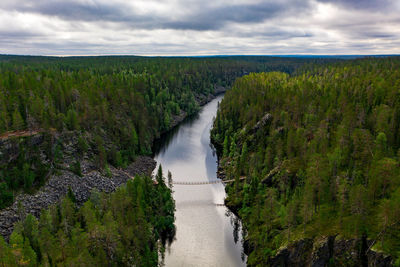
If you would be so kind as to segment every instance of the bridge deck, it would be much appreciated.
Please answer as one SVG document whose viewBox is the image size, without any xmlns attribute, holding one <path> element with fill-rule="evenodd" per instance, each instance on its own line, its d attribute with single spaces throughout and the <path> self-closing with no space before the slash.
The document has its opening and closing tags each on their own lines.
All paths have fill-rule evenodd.
<svg viewBox="0 0 400 267">
<path fill-rule="evenodd" d="M 175 185 L 201 185 L 213 184 L 224 183 L 224 184 L 236 181 L 233 179 L 229 180 L 225 180 L 217 179 L 219 180 L 205 181 L 195 181 L 191 182 L 187 181 L 173 181 L 172 184 Z M 243 180 L 247 178 L 243 176 L 239 178 L 239 180 Z"/>
<path fill-rule="evenodd" d="M 198 181 L 194 182 L 183 182 L 173 181 L 172 184 L 177 185 L 198 185 L 215 184 L 221 183 L 224 181 L 220 180 L 217 180 L 213 181 L 208 181 L 202 182 Z"/>
<path fill-rule="evenodd" d="M 201 185 L 216 184 L 221 183 L 225 184 L 228 183 L 233 182 L 236 180 L 234 179 L 229 180 L 225 180 L 217 179 L 219 180 L 205 181 L 195 181 L 191 182 L 183 181 L 172 181 L 172 184 L 175 185 Z M 119 169 L 120 171 L 132 179 L 135 178 L 123 170 L 121 169 Z M 247 178 L 244 176 L 243 176 L 239 178 L 239 180 L 243 180 Z"/>
</svg>

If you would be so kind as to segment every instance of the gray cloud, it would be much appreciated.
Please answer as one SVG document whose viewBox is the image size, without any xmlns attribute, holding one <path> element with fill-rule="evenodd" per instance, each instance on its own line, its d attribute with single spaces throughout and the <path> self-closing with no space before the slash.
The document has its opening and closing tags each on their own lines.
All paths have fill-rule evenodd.
<svg viewBox="0 0 400 267">
<path fill-rule="evenodd" d="M 219 29 L 228 23 L 255 23 L 264 21 L 281 15 L 283 16 L 289 14 L 294 11 L 291 7 L 292 5 L 296 5 L 296 12 L 304 12 L 309 5 L 307 1 L 281 1 L 265 1 L 261 3 L 249 4 L 242 4 L 222 6 L 207 8 L 200 7 L 194 12 L 180 19 L 165 23 L 164 26 L 167 28 L 201 30 L 214 30 Z"/>
<path fill-rule="evenodd" d="M 114 54 L 169 55 L 226 54 L 300 54 L 305 53 L 334 54 L 363 54 L 400 53 L 400 3 L 396 0 L 218 0 L 137 0 L 133 1 L 119 0 L 0 0 L 0 53 L 46 54 L 67 55 Z"/>
<path fill-rule="evenodd" d="M 33 4 L 26 1 L 10 1 L 6 0 L 0 4 L 0 8 L 4 10 L 9 10 L 26 13 L 33 13 L 48 16 L 55 16 L 65 20 L 76 21 L 112 21 L 116 22 L 131 21 L 139 22 L 144 21 L 148 21 L 152 19 L 150 16 L 145 16 L 135 13 L 130 6 L 124 4 L 122 5 L 114 5 L 110 2 L 106 3 L 88 2 L 61 0 L 36 0 Z"/>
<path fill-rule="evenodd" d="M 180 1 L 176 9 L 182 9 L 189 3 L 192 8 L 183 14 L 163 14 L 151 12 L 141 13 L 130 5 L 126 4 L 115 5 L 110 2 L 88 2 L 61 0 L 36 0 L 34 4 L 24 1 L 6 0 L 0 4 L 0 9 L 28 13 L 33 13 L 48 16 L 52 16 L 71 21 L 86 21 L 90 22 L 95 21 L 122 22 L 136 29 L 166 29 L 189 30 L 216 30 L 221 28 L 228 23 L 253 23 L 260 22 L 281 15 L 286 15 L 295 12 L 297 13 L 306 11 L 309 6 L 309 1 L 293 0 L 288 0 L 276 1 L 270 0 L 253 3 L 247 3 L 235 4 L 223 3 L 217 6 L 210 1 Z"/>
<path fill-rule="evenodd" d="M 26 40 L 34 38 L 43 36 L 43 35 L 36 33 L 28 31 L 23 31 L 5 30 L 0 30 L 0 38 L 2 41 L 7 40 L 12 40 L 19 39 Z"/>
<path fill-rule="evenodd" d="M 293 29 L 288 30 L 282 29 L 277 25 L 277 26 L 273 28 L 269 28 L 251 31 L 237 31 L 234 33 L 236 37 L 247 38 L 273 39 L 276 38 L 280 39 L 280 40 L 284 39 L 297 38 L 308 38 L 314 36 L 314 34 L 307 30 L 306 31 Z"/>
<path fill-rule="evenodd" d="M 397 0 L 317 0 L 317 1 L 325 3 L 330 3 L 342 6 L 347 8 L 360 9 L 364 9 L 378 11 L 387 10 L 393 7 L 393 6 Z"/>
</svg>

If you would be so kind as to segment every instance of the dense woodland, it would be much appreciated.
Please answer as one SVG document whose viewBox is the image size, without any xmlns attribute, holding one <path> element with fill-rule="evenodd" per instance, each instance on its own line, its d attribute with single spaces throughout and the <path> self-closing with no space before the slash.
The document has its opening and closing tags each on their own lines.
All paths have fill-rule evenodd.
<svg viewBox="0 0 400 267">
<path fill-rule="evenodd" d="M 38 130 L 51 133 L 75 132 L 79 137 L 79 151 L 84 152 L 91 146 L 96 154 L 95 158 L 99 167 L 104 169 L 109 163 L 119 168 L 132 161 L 136 155 L 150 154 L 154 140 L 163 132 L 169 129 L 175 116 L 184 114 L 191 115 L 199 109 L 197 98 L 213 93 L 216 87 L 229 87 L 236 78 L 250 72 L 270 71 L 274 70 L 291 73 L 306 63 L 332 61 L 333 59 L 316 59 L 261 57 L 172 58 L 126 57 L 69 57 L 65 58 L 43 57 L 0 56 L 0 137 L 10 132 L 25 130 Z M 56 166 L 57 156 L 62 162 L 62 143 L 53 150 L 50 138 L 48 142 L 48 148 L 44 152 L 49 160 L 42 162 L 37 147 L 21 146 L 21 152 L 15 160 L 0 165 L 0 209 L 11 204 L 15 194 L 22 189 L 26 192 L 30 192 L 44 183 L 47 175 Z"/>
<path fill-rule="evenodd" d="M 137 177 L 110 195 L 93 191 L 91 198 L 80 208 L 76 207 L 74 195 L 70 193 L 61 203 L 43 211 L 39 219 L 29 214 L 24 221 L 17 224 L 11 236 L 8 245 L 0 235 L 0 266 L 158 266 L 160 259 L 164 252 L 166 243 L 171 241 L 175 234 L 174 217 L 175 206 L 170 189 L 165 185 L 160 168 L 156 177 L 158 184 L 154 184 L 152 179 L 148 177 Z"/>
<path fill-rule="evenodd" d="M 243 219 L 250 251 L 247 263 L 251 266 L 262 265 L 282 247 L 296 240 L 332 235 L 342 239 L 365 237 L 374 241 L 372 249 L 391 255 L 400 266 L 400 153 L 400 61 L 398 57 L 345 60 L 334 59 L 254 57 L 175 58 L 107 57 L 79 58 L 25 57 L 0 56 L 0 138 L 15 131 L 36 130 L 44 133 L 44 152 L 22 142 L 18 157 L 0 166 L 0 208 L 8 206 L 20 191 L 32 192 L 45 182 L 46 176 L 63 161 L 63 143 L 54 145 L 54 136 L 74 135 L 78 138 L 77 159 L 90 150 L 98 168 L 106 170 L 108 164 L 123 168 L 138 155 L 151 154 L 154 139 L 169 129 L 178 115 L 190 115 L 198 112 L 200 99 L 215 92 L 215 87 L 233 87 L 226 95 L 219 108 L 212 132 L 212 138 L 218 149 L 221 164 L 228 178 L 236 181 L 227 187 L 227 204 Z M 8 266 L 18 265 L 45 266 L 63 265 L 108 266 L 157 266 L 166 242 L 174 236 L 174 204 L 170 192 L 159 172 L 156 186 L 150 178 L 139 177 L 109 196 L 95 192 L 90 200 L 78 209 L 71 194 L 60 203 L 43 212 L 39 220 L 28 214 L 17 226 L 8 243 L 0 239 L 0 264 Z M 80 169 L 78 160 L 71 170 L 79 175 Z M 337 260 L 336 265 L 346 264 Z M 51 161 L 42 161 L 44 156 Z"/>
<path fill-rule="evenodd" d="M 279 248 L 302 238 L 334 235 L 344 239 L 365 237 L 375 241 L 372 248 L 400 259 L 400 57 L 360 59 L 328 65 L 311 67 L 291 75 L 279 72 L 251 74 L 238 79 L 231 90 L 227 92 L 220 106 L 212 132 L 212 138 L 219 151 L 221 164 L 224 168 L 229 179 L 235 179 L 234 184 L 227 187 L 227 204 L 239 213 L 248 232 L 247 237 L 251 251 L 247 264 L 263 266 L 267 258 L 274 255 Z M 352 264 L 343 262 L 334 262 L 338 265 Z"/>
</svg>

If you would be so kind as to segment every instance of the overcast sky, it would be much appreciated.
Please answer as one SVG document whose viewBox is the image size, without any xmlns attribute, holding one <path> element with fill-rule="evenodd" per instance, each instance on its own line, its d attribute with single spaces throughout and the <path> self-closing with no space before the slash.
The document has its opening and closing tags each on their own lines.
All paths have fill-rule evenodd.
<svg viewBox="0 0 400 267">
<path fill-rule="evenodd" d="M 251 54 L 279 55 L 288 54 L 400 54 L 400 0 L 0 0 L 0 54 L 61 55 L 103 55 L 120 54 L 143 55 L 197 55 L 234 54 L 238 55 Z"/>
</svg>

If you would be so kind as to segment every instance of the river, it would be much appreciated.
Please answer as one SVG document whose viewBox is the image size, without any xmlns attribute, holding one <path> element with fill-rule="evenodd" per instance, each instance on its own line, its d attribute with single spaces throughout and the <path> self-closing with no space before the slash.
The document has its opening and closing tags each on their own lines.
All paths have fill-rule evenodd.
<svg viewBox="0 0 400 267">
<path fill-rule="evenodd" d="M 224 206 L 216 206 L 224 203 L 225 194 L 224 185 L 220 184 L 194 185 L 174 185 L 174 198 L 176 202 L 176 224 L 177 230 L 175 239 L 165 252 L 165 266 L 169 267 L 192 266 L 245 266 L 240 229 L 240 221 Z M 222 94 L 201 108 L 199 114 L 189 119 L 161 138 L 157 145 L 154 159 L 163 167 L 165 177 L 168 170 L 171 171 L 174 181 L 187 182 L 203 182 L 216 180 L 217 162 L 216 152 L 210 143 L 210 132 L 213 118 L 216 114 L 218 103 L 223 99 Z"/>
</svg>

